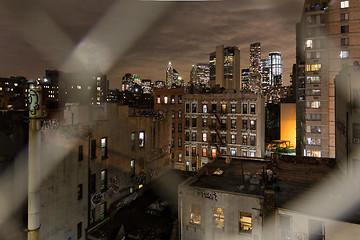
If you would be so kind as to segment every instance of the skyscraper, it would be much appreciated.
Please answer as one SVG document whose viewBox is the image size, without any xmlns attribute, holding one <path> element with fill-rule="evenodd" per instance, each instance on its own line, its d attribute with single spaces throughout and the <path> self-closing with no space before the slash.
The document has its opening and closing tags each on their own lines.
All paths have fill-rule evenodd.
<svg viewBox="0 0 360 240">
<path fill-rule="evenodd" d="M 281 87 L 283 83 L 282 78 L 282 74 L 283 70 L 282 65 L 281 53 L 279 52 L 271 52 L 269 53 L 270 69 L 270 84 L 273 86 L 277 86 Z"/>
<path fill-rule="evenodd" d="M 194 85 L 200 86 L 209 87 L 210 73 L 210 68 L 209 64 L 199 63 L 197 64 L 192 66 L 192 68 L 190 74 L 190 83 Z"/>
<path fill-rule="evenodd" d="M 224 48 L 224 44 L 216 47 L 216 52 L 211 53 L 209 61 L 210 67 L 210 86 L 219 85 L 227 89 L 234 89 L 239 92 L 241 86 L 240 77 L 240 51 L 238 47 L 228 47 Z"/>
<path fill-rule="evenodd" d="M 355 60 L 360 61 L 360 52 L 357 50 L 360 46 L 358 34 L 358 21 L 360 18 L 360 12 L 358 11 L 359 1 L 332 1 L 322 0 L 324 1 L 306 0 L 304 6 L 301 22 L 297 24 L 297 40 L 296 57 L 297 63 L 296 77 L 297 124 L 297 154 L 319 157 L 335 157 L 335 100 L 334 81 L 335 77 L 343 67 L 352 64 Z"/>
<path fill-rule="evenodd" d="M 173 68 L 171 62 L 169 61 L 167 70 L 166 71 L 166 81 L 165 85 L 169 88 L 174 87 L 179 87 L 183 86 L 183 81 L 179 75 L 179 74 L 176 69 Z"/>
<path fill-rule="evenodd" d="M 250 90 L 256 93 L 261 93 L 261 46 L 261 42 L 257 42 L 255 43 L 250 44 L 250 64 L 249 69 L 250 77 L 249 86 Z"/>
</svg>

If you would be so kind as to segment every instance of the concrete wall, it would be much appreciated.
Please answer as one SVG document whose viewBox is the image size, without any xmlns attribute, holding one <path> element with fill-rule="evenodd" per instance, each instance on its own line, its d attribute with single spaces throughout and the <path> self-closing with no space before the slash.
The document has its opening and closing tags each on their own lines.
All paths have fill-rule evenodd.
<svg viewBox="0 0 360 240">
<path fill-rule="evenodd" d="M 277 235 L 276 239 L 280 239 L 279 232 L 279 223 L 280 215 L 290 216 L 290 233 L 291 239 L 305 240 L 309 239 L 310 230 L 309 229 L 311 220 L 322 222 L 324 227 L 325 237 L 324 239 L 329 240 L 334 240 L 343 239 L 354 240 L 359 238 L 360 232 L 360 225 L 346 222 L 342 222 L 333 220 L 316 217 L 293 211 L 286 209 L 278 209 L 276 212 L 276 229 L 273 229 Z"/>
<path fill-rule="evenodd" d="M 227 193 L 222 191 L 205 188 L 199 188 L 180 185 L 179 190 L 179 218 L 181 239 L 192 240 L 204 239 L 208 240 L 213 239 L 225 240 L 238 239 L 242 239 L 246 240 L 255 239 L 259 240 L 262 239 L 262 218 L 260 215 L 260 211 L 262 199 L 261 197 L 248 195 L 243 195 L 235 193 Z M 240 212 L 252 213 L 252 234 L 239 233 L 239 216 Z M 201 207 L 201 224 L 197 225 L 190 223 L 190 208 L 191 204 L 199 204 Z M 214 207 L 220 208 L 224 208 L 224 228 L 220 229 L 215 227 L 214 219 L 213 215 Z"/>
</svg>

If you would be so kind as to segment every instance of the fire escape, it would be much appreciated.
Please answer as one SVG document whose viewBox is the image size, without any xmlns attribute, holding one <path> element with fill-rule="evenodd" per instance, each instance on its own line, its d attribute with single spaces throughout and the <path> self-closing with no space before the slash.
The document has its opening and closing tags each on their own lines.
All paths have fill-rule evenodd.
<svg viewBox="0 0 360 240">
<path fill-rule="evenodd" d="M 215 120 L 214 122 L 212 117 L 212 123 L 211 121 L 210 129 L 215 131 L 216 133 L 215 137 L 214 138 L 212 133 L 211 136 L 211 138 L 209 140 L 210 145 L 215 146 L 217 150 L 217 156 L 221 156 L 222 155 L 220 147 L 226 147 L 227 145 L 226 140 L 226 136 L 224 137 L 221 136 L 220 131 L 222 130 L 226 130 L 226 118 L 224 122 L 220 119 L 219 115 L 225 115 L 227 114 L 227 110 L 222 108 L 219 114 L 214 108 L 211 112 L 212 115 L 215 116 Z"/>
</svg>

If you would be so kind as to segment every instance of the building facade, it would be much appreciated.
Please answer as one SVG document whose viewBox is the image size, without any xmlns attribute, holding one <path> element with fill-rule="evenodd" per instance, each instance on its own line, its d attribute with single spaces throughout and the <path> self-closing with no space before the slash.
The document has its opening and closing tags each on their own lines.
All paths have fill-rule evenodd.
<svg viewBox="0 0 360 240">
<path fill-rule="evenodd" d="M 209 85 L 210 77 L 210 68 L 209 64 L 197 63 L 199 64 L 193 65 L 192 69 L 190 73 L 190 84 L 203 87 L 203 88 L 207 88 L 211 86 Z"/>
<path fill-rule="evenodd" d="M 298 154 L 306 156 L 329 157 L 335 158 L 335 130 L 336 126 L 335 111 L 335 90 L 334 81 L 335 77 L 343 67 L 351 65 L 356 60 L 360 60 L 358 26 L 357 22 L 360 17 L 360 13 L 358 9 L 360 2 L 356 0 L 350 1 L 322 1 L 306 0 L 304 6 L 302 18 L 301 22 L 297 26 L 297 68 L 298 66 L 297 88 L 301 88 L 297 92 L 297 148 Z"/>
<path fill-rule="evenodd" d="M 235 93 L 230 91 L 222 94 L 185 94 L 184 99 L 185 109 L 184 120 L 185 123 L 184 128 L 185 136 L 184 157 L 182 160 L 185 164 L 185 170 L 195 171 L 218 156 L 242 156 L 259 157 L 264 156 L 265 124 L 265 120 L 264 99 L 257 95 L 252 93 Z"/>
</svg>

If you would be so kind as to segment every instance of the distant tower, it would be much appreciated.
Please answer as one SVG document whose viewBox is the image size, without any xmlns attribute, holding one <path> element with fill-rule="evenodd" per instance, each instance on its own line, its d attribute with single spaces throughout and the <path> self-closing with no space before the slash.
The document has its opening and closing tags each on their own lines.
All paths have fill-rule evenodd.
<svg viewBox="0 0 360 240">
<path fill-rule="evenodd" d="M 210 67 L 210 86 L 219 85 L 227 89 L 234 89 L 238 91 L 240 90 L 241 83 L 240 80 L 240 51 L 238 47 L 228 47 L 224 48 L 224 44 L 216 47 L 216 52 L 211 53 L 209 61 Z"/>
<path fill-rule="evenodd" d="M 169 61 L 167 70 L 166 71 L 166 86 L 171 88 L 173 86 L 174 82 L 174 70 L 170 61 Z"/>
<path fill-rule="evenodd" d="M 197 64 L 192 66 L 192 68 L 190 74 L 190 84 L 196 85 L 198 86 L 209 87 L 210 73 L 210 68 L 209 64 L 199 63 Z"/>
<path fill-rule="evenodd" d="M 261 58 L 261 46 L 260 42 L 258 42 L 250 44 L 250 65 L 249 69 L 250 77 L 249 85 L 250 89 L 251 90 L 256 93 L 261 93 L 261 64 L 260 66 Z"/>
<path fill-rule="evenodd" d="M 271 52 L 269 53 L 270 65 L 270 84 L 273 86 L 282 86 L 283 83 L 282 76 L 283 69 L 282 64 L 281 53 L 279 52 Z"/>
</svg>

